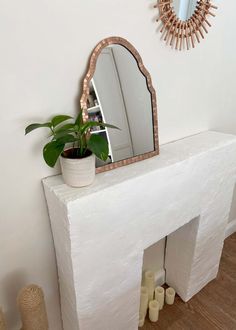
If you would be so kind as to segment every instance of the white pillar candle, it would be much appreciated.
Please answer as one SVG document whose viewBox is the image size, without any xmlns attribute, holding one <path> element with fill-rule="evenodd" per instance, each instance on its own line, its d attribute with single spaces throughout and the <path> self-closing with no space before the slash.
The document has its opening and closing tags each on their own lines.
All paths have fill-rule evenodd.
<svg viewBox="0 0 236 330">
<path fill-rule="evenodd" d="M 144 275 L 144 283 L 148 290 L 148 295 L 149 301 L 153 300 L 154 291 L 155 287 L 154 272 L 150 271 L 146 271 Z"/>
<path fill-rule="evenodd" d="M 150 321 L 155 322 L 159 321 L 158 320 L 159 315 L 159 311 L 160 305 L 158 301 L 154 300 L 153 300 L 149 302 L 149 317 Z"/>
<path fill-rule="evenodd" d="M 155 289 L 155 301 L 156 299 L 159 303 L 160 305 L 160 309 L 161 311 L 164 305 L 165 292 L 164 288 L 160 287 L 162 286 L 157 286 Z"/>
<path fill-rule="evenodd" d="M 147 287 L 143 286 L 141 287 L 140 304 L 140 316 L 142 313 L 145 317 L 146 316 L 148 307 L 148 302 L 149 300 L 148 295 L 148 291 Z"/>
<path fill-rule="evenodd" d="M 143 326 L 145 322 L 145 315 L 140 313 L 139 316 L 139 322 L 138 327 L 143 327 Z"/>
<path fill-rule="evenodd" d="M 170 287 L 167 290 L 166 288 L 166 293 L 165 298 L 166 304 L 170 305 L 174 304 L 175 296 L 176 293 L 174 289 Z"/>
</svg>

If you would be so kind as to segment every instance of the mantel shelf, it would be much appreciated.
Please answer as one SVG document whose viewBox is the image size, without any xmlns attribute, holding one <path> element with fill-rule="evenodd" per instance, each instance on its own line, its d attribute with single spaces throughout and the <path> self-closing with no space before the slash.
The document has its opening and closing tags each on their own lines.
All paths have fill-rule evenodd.
<svg viewBox="0 0 236 330">
<path fill-rule="evenodd" d="M 236 142 L 236 136 L 234 135 L 225 134 L 212 131 L 206 131 L 180 140 L 163 145 L 160 148 L 160 155 L 148 159 L 144 161 L 135 163 L 127 166 L 118 168 L 111 171 L 101 173 L 96 175 L 96 178 L 93 184 L 89 186 L 81 188 L 72 188 L 64 184 L 61 175 L 53 176 L 44 179 L 43 183 L 55 191 L 58 198 L 66 204 L 71 201 L 85 197 L 98 191 L 100 191 L 134 178 L 145 175 L 154 171 L 159 171 L 167 167 L 175 165 L 191 158 L 198 157 L 202 154 L 211 150 Z"/>
</svg>

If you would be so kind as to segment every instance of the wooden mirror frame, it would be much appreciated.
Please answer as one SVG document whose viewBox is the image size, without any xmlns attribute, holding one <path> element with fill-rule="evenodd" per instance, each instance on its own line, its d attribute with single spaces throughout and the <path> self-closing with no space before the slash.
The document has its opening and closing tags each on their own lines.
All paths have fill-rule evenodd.
<svg viewBox="0 0 236 330">
<path fill-rule="evenodd" d="M 137 63 L 139 69 L 143 75 L 146 79 L 147 87 L 151 95 L 151 99 L 153 116 L 153 129 L 154 149 L 153 151 L 142 154 L 125 159 L 115 162 L 96 168 L 96 173 L 99 173 L 117 168 L 123 166 L 131 164 L 135 162 L 141 161 L 159 154 L 158 126 L 157 110 L 156 93 L 153 87 L 151 77 L 149 73 L 145 67 L 142 61 L 141 57 L 138 52 L 126 39 L 119 37 L 110 37 L 105 39 L 104 39 L 96 46 L 91 55 L 90 59 L 87 73 L 83 81 L 83 86 L 82 95 L 80 101 L 80 105 L 84 112 L 84 119 L 88 120 L 87 102 L 89 94 L 89 88 L 90 82 L 94 75 L 98 58 L 102 50 L 108 46 L 114 44 L 120 45 L 126 48 L 134 57 Z"/>
<path fill-rule="evenodd" d="M 193 14 L 188 20 L 184 21 L 181 20 L 176 16 L 175 9 L 171 6 L 172 0 L 158 0 L 154 8 L 159 8 L 159 17 L 156 21 L 162 21 L 162 26 L 160 30 L 163 40 L 169 45 L 177 50 L 183 50 L 185 41 L 187 50 L 195 47 L 195 42 L 200 43 L 201 38 L 204 39 L 204 32 L 208 33 L 206 26 L 212 27 L 207 18 L 208 15 L 215 17 L 215 14 L 209 9 L 217 9 L 217 6 L 212 5 L 211 0 L 198 0 L 195 10 Z"/>
</svg>

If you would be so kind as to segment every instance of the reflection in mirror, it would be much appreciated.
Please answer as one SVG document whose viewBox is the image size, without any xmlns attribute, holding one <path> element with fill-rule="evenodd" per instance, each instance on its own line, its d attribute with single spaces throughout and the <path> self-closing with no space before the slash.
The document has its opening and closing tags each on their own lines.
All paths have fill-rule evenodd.
<svg viewBox="0 0 236 330">
<path fill-rule="evenodd" d="M 197 0 L 173 0 L 173 5 L 176 15 L 180 20 L 185 21 L 189 19 L 193 14 L 195 10 L 197 4 Z"/>
<path fill-rule="evenodd" d="M 112 44 L 102 49 L 97 59 L 96 68 L 93 77 L 90 82 L 89 89 L 89 95 L 87 99 L 87 111 L 90 120 L 97 120 L 107 122 L 118 126 L 121 130 L 116 130 L 107 128 L 95 127 L 91 134 L 99 134 L 108 140 L 109 148 L 109 158 L 106 163 L 97 160 L 97 167 L 110 163 L 115 162 L 146 153 L 154 151 L 153 111 L 151 94 L 147 86 L 146 78 L 140 70 L 135 58 L 129 50 L 122 45 Z"/>
</svg>

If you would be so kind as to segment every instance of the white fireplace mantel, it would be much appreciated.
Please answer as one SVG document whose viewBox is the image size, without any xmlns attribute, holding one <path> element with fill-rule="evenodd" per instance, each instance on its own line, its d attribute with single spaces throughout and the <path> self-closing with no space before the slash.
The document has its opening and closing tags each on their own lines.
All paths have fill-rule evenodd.
<svg viewBox="0 0 236 330">
<path fill-rule="evenodd" d="M 94 184 L 85 188 L 71 188 L 64 184 L 60 175 L 43 180 L 51 221 L 57 260 L 60 286 L 62 315 L 64 330 L 136 330 L 138 326 L 139 299 L 144 249 L 155 243 L 164 237 L 168 236 L 165 262 L 166 282 L 175 288 L 183 300 L 187 301 L 217 275 L 227 221 L 235 182 L 236 166 L 236 136 L 213 132 L 206 132 L 161 146 L 160 155 L 141 162 L 97 175 Z"/>
</svg>

